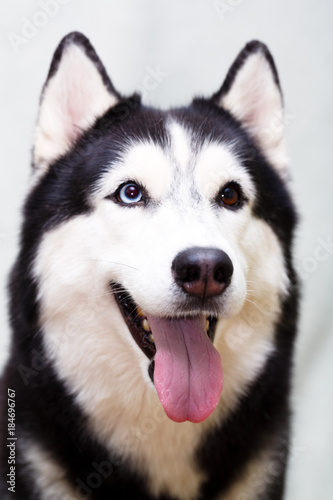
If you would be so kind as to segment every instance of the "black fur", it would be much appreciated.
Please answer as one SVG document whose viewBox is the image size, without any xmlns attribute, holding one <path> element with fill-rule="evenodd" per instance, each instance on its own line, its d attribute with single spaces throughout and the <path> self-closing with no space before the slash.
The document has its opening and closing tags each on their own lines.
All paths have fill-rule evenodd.
<svg viewBox="0 0 333 500">
<path fill-rule="evenodd" d="M 236 76 L 249 56 L 256 53 L 261 52 L 269 64 L 276 85 L 280 88 L 280 84 L 278 74 L 274 60 L 266 45 L 259 41 L 255 40 L 249 42 L 240 53 L 232 65 L 222 86 L 217 93 L 213 95 L 212 100 L 217 103 L 222 97 L 228 93 L 234 82 Z"/>
<path fill-rule="evenodd" d="M 76 487 L 95 471 L 93 463 L 109 463 L 113 471 L 89 497 L 96 500 L 119 499 L 152 499 L 145 485 L 145 478 L 117 456 L 110 456 L 105 448 L 97 443 L 91 435 L 85 418 L 66 389 L 43 351 L 37 298 L 38 286 L 31 275 L 31 266 L 43 234 L 71 217 L 90 211 L 89 195 L 105 170 L 105 165 L 110 165 L 123 154 L 126 141 L 150 140 L 167 149 L 170 141 L 165 124 L 170 113 L 191 131 L 197 148 L 208 138 L 217 142 L 237 144 L 238 153 L 246 169 L 250 172 L 260 196 L 254 210 L 254 216 L 263 219 L 273 230 L 281 242 L 293 288 L 291 294 L 283 304 L 280 322 L 276 326 L 276 350 L 267 361 L 266 368 L 250 389 L 237 408 L 221 426 L 205 436 L 197 451 L 197 460 L 207 477 L 197 500 L 212 500 L 228 488 L 250 458 L 272 439 L 280 443 L 277 453 L 280 469 L 271 478 L 269 490 L 264 493 L 261 500 L 280 500 L 282 496 L 285 470 L 288 454 L 289 424 L 289 399 L 293 346 L 296 328 L 298 295 L 296 279 L 292 268 L 291 247 L 296 215 L 288 190 L 239 123 L 228 112 L 216 106 L 217 98 L 230 89 L 237 72 L 251 51 L 262 50 L 270 64 L 277 86 L 278 78 L 273 60 L 266 47 L 258 42 L 249 43 L 232 67 L 222 88 L 212 99 L 196 99 L 190 107 L 164 112 L 142 106 L 137 95 L 125 100 L 116 92 L 93 48 L 82 35 L 75 33 L 66 38 L 58 47 L 49 74 L 49 78 L 56 72 L 64 49 L 69 43 L 79 43 L 98 68 L 105 84 L 121 101 L 101 118 L 81 137 L 72 150 L 52 164 L 46 173 L 27 198 L 23 211 L 24 221 L 21 234 L 20 251 L 10 279 L 10 313 L 13 338 L 10 357 L 1 382 L 1 469 L 0 498 L 9 498 L 4 471 L 7 471 L 7 388 L 16 389 L 17 466 L 16 498 L 22 500 L 39 500 L 38 493 L 32 490 L 30 472 L 24 462 L 24 450 L 20 448 L 20 438 L 27 434 L 38 442 L 69 471 L 68 480 Z M 159 500 L 173 500 L 166 496 Z"/>
<path fill-rule="evenodd" d="M 72 32 L 64 38 L 58 46 L 54 54 L 53 58 L 46 81 L 46 85 L 49 80 L 57 71 L 60 62 L 64 52 L 70 45 L 74 44 L 82 48 L 87 57 L 90 59 L 97 68 L 102 78 L 104 84 L 110 92 L 120 98 L 120 94 L 116 90 L 113 85 L 102 63 L 93 47 L 89 41 L 85 36 L 78 32 Z"/>
</svg>

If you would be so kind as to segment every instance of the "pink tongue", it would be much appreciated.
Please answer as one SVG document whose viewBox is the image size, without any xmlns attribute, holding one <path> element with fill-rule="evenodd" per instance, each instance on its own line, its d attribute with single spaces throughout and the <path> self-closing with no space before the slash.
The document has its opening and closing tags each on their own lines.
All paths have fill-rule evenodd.
<svg viewBox="0 0 333 500">
<path fill-rule="evenodd" d="M 201 422 L 209 416 L 218 404 L 223 385 L 223 377 L 221 359 L 219 354 L 208 337 L 205 325 L 206 321 L 203 315 L 186 319 L 179 319 L 170 320 L 147 315 L 148 321 L 154 337 L 157 351 L 155 357 L 154 382 L 159 398 L 168 417 L 177 422 L 182 422 L 188 420 L 192 422 Z"/>
</svg>

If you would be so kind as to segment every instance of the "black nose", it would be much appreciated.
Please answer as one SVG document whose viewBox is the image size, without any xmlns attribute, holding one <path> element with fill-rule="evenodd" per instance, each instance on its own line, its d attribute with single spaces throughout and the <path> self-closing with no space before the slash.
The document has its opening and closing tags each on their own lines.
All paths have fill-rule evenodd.
<svg viewBox="0 0 333 500">
<path fill-rule="evenodd" d="M 213 248 L 193 247 L 179 253 L 172 262 L 172 272 L 176 282 L 180 285 L 185 292 L 191 295 L 204 299 L 221 294 L 229 284 L 233 273 L 233 265 L 231 260 L 225 252 L 219 249 Z"/>
</svg>

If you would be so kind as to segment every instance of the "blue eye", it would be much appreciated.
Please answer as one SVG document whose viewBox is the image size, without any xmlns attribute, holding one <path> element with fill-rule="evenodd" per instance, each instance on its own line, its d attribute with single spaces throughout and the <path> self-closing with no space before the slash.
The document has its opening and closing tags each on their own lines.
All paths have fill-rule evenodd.
<svg viewBox="0 0 333 500">
<path fill-rule="evenodd" d="M 140 202 L 143 198 L 143 195 L 141 189 L 134 183 L 127 183 L 121 187 L 116 196 L 118 201 L 125 204 L 132 204 Z"/>
</svg>

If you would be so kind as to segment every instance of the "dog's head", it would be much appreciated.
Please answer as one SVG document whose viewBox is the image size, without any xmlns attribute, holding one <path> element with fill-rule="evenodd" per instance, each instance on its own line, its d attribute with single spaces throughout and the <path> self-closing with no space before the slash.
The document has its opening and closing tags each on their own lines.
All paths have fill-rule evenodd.
<svg viewBox="0 0 333 500">
<path fill-rule="evenodd" d="M 282 99 L 276 69 L 267 48 L 259 42 L 250 42 L 238 56 L 219 92 L 209 99 L 197 99 L 187 108 L 162 111 L 142 106 L 137 95 L 125 99 L 115 90 L 93 48 L 82 34 L 74 33 L 66 36 L 56 51 L 42 96 L 33 155 L 32 188 L 25 207 L 26 220 L 23 232 L 24 253 L 33 261 L 33 282 L 37 289 L 38 322 L 45 333 L 45 343 L 69 385 L 79 392 L 90 384 L 92 397 L 94 373 L 99 373 L 99 381 L 108 378 L 108 369 L 116 381 L 124 377 L 124 371 L 133 369 L 133 359 L 137 360 L 146 385 L 152 380 L 166 412 L 172 420 L 198 422 L 206 419 L 219 402 L 223 383 L 221 355 L 234 331 L 235 339 L 243 324 L 254 331 L 251 341 L 244 335 L 244 351 L 256 353 L 255 372 L 261 368 L 268 352 L 274 348 L 273 332 L 282 297 L 287 293 L 289 283 L 287 269 L 294 214 L 286 185 L 287 163 L 282 133 L 283 126 Z M 260 310 L 260 320 L 251 324 L 251 311 Z M 226 375 L 232 369 L 226 358 Z M 121 369 L 116 366 L 116 358 L 122 360 Z M 239 364 L 240 374 L 245 365 Z"/>
</svg>

